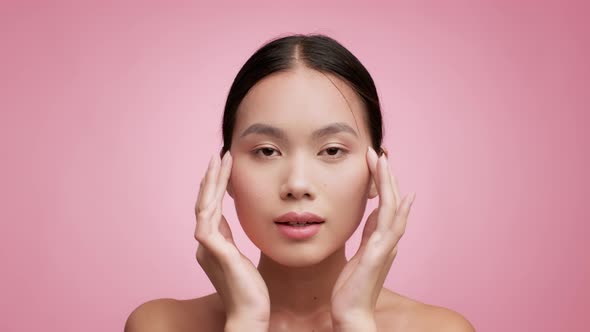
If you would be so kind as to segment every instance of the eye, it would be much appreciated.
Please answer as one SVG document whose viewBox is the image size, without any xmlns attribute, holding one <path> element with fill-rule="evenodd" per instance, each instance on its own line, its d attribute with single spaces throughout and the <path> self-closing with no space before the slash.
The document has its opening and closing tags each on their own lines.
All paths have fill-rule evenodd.
<svg viewBox="0 0 590 332">
<path fill-rule="evenodd" d="M 253 150 L 253 153 L 257 156 L 264 158 L 268 158 L 266 159 L 273 157 L 273 152 L 279 152 L 276 149 L 268 147 L 263 147 Z"/>
<path fill-rule="evenodd" d="M 326 152 L 326 155 L 331 159 L 337 159 L 343 157 L 348 151 L 345 150 L 339 147 L 329 147 L 321 151 L 324 152 Z"/>
</svg>

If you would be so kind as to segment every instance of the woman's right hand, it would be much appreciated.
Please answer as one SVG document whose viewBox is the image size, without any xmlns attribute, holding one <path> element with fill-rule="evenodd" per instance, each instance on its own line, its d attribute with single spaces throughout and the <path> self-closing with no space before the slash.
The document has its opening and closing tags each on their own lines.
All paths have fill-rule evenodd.
<svg viewBox="0 0 590 332">
<path fill-rule="evenodd" d="M 196 218 L 195 238 L 199 243 L 196 255 L 196 259 L 211 281 L 221 298 L 226 310 L 226 330 L 229 325 L 252 326 L 251 331 L 267 329 L 270 317 L 270 300 L 267 287 L 259 272 L 249 259 L 242 254 L 237 248 L 227 221 L 222 214 L 222 201 L 226 191 L 232 165 L 232 157 L 228 150 L 219 164 L 219 157 L 213 157 L 209 164 L 206 174 L 201 182 L 198 197 L 195 208 Z"/>
</svg>

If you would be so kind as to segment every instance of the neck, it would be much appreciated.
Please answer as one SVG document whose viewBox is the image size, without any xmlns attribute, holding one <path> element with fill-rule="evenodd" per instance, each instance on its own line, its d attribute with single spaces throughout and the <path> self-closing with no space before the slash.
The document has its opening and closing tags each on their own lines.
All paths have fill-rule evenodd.
<svg viewBox="0 0 590 332">
<path fill-rule="evenodd" d="M 345 247 L 343 246 L 324 260 L 314 265 L 302 267 L 290 267 L 279 264 L 261 252 L 258 269 L 268 288 L 271 305 L 271 313 L 276 312 L 295 315 L 299 317 L 314 315 L 320 313 L 330 313 L 331 293 L 334 285 L 344 266 L 347 262 L 345 254 Z"/>
</svg>

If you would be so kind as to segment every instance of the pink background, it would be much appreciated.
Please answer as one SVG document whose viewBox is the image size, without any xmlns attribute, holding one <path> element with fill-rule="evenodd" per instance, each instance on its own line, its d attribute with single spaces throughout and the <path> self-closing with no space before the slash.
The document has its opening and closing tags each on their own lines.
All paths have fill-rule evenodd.
<svg viewBox="0 0 590 332">
<path fill-rule="evenodd" d="M 2 3 L 0 10 L 0 168 L 1 239 L 0 331 L 121 331 L 128 314 L 144 301 L 165 297 L 185 299 L 204 295 L 214 290 L 195 260 L 194 219 L 193 209 L 199 183 L 210 155 L 220 149 L 222 108 L 231 82 L 244 61 L 267 40 L 291 32 L 323 32 L 340 41 L 362 61 L 374 77 L 382 101 L 386 131 L 385 141 L 403 193 L 418 192 L 401 248 L 385 285 L 416 300 L 457 310 L 470 320 L 478 331 L 588 331 L 590 298 L 589 227 L 588 197 L 589 81 L 588 9 L 581 2 L 493 1 L 397 1 L 392 4 L 366 3 L 252 1 L 245 4 L 206 6 L 188 2 L 36 3 L 28 2 Z M 240 246 L 256 263 L 257 253 L 239 227 L 230 198 L 224 207 Z M 347 250 L 351 255 L 358 244 L 357 233 Z"/>
</svg>

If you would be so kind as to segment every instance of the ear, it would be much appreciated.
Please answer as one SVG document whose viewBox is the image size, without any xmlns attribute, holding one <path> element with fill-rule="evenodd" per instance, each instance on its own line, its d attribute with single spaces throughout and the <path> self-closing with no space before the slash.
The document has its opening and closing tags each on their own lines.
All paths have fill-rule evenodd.
<svg viewBox="0 0 590 332">
<path fill-rule="evenodd" d="M 231 179 L 229 179 L 228 182 L 227 189 L 226 187 L 227 192 L 232 199 L 234 199 L 234 195 L 232 186 Z"/>
<path fill-rule="evenodd" d="M 371 181 L 369 189 L 368 198 L 371 199 L 375 198 L 378 194 L 378 191 L 376 186 L 375 179 L 372 175 L 371 177 Z"/>
</svg>

